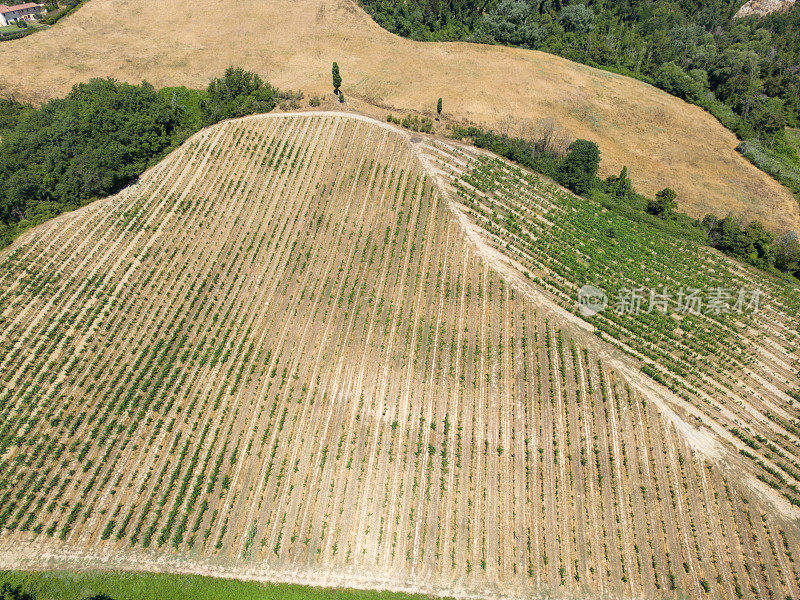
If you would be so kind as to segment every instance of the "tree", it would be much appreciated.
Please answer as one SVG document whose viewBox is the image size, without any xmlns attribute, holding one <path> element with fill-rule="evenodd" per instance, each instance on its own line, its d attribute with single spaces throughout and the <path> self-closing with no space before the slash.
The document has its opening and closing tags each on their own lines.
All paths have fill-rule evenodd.
<svg viewBox="0 0 800 600">
<path fill-rule="evenodd" d="M 730 215 L 724 219 L 713 222 L 708 216 L 702 223 L 712 225 L 709 235 L 709 240 L 712 245 L 727 254 L 738 257 L 756 266 L 763 268 L 771 266 L 773 262 L 782 264 L 786 271 L 791 269 L 795 248 L 791 241 L 796 238 L 789 236 L 783 238 L 773 247 L 774 236 L 765 229 L 761 223 L 753 221 L 744 228 L 736 217 Z"/>
<path fill-rule="evenodd" d="M 77 208 L 89 200 L 116 192 L 146 169 L 151 159 L 171 145 L 174 132 L 179 124 L 177 112 L 148 83 L 137 86 L 117 82 L 111 79 L 94 79 L 87 83 L 76 84 L 66 98 L 51 101 L 19 121 L 12 131 L 4 131 L 0 152 L 0 218 L 10 223 L 25 220 L 38 222 L 65 210 Z"/>
<path fill-rule="evenodd" d="M 65 98 L 51 100 L 38 109 L 12 103 L 0 103 L 0 246 L 11 241 L 11 237 L 23 229 L 97 198 L 114 193 L 135 180 L 150 165 L 202 126 L 226 118 L 271 110 L 274 106 L 274 89 L 255 74 L 231 66 L 222 78 L 213 80 L 206 91 L 171 88 L 159 93 L 149 84 L 133 85 L 109 79 L 93 79 L 86 83 L 76 84 Z M 186 111 L 187 95 L 191 97 L 192 111 Z"/>
<path fill-rule="evenodd" d="M 676 200 L 677 195 L 675 191 L 670 188 L 666 188 L 656 193 L 655 199 L 648 199 L 647 208 L 647 212 L 661 218 L 665 218 L 671 214 L 677 205 Z"/>
<path fill-rule="evenodd" d="M 339 94 L 339 101 L 340 103 L 344 103 L 345 101 L 343 92 L 340 91 Z"/>
<path fill-rule="evenodd" d="M 798 236 L 796 232 L 792 232 L 783 236 L 776 241 L 774 246 L 775 254 L 775 267 L 782 271 L 792 274 L 800 278 L 800 242 L 798 242 Z"/>
<path fill-rule="evenodd" d="M 774 263 L 775 257 L 773 247 L 774 235 L 767 231 L 760 222 L 753 221 L 746 227 L 744 231 L 748 244 L 747 253 L 745 258 L 749 263 L 765 269 Z"/>
<path fill-rule="evenodd" d="M 523 0 L 501 0 L 483 17 L 480 28 L 469 38 L 473 41 L 487 43 L 496 43 L 533 48 L 538 46 L 542 38 L 542 30 L 535 20 L 535 15 L 532 11 L 530 3 Z"/>
<path fill-rule="evenodd" d="M 342 80 L 337 62 L 333 62 L 332 69 L 332 80 L 335 94 L 338 95 L 340 86 L 341 86 Z"/>
<path fill-rule="evenodd" d="M 661 65 L 656 75 L 656 82 L 660 88 L 674 95 L 691 102 L 696 102 L 700 100 L 704 91 L 703 85 L 694 78 L 688 74 L 678 65 L 674 62 L 670 61 Z"/>
<path fill-rule="evenodd" d="M 591 8 L 584 4 L 571 4 L 563 8 L 559 17 L 560 22 L 565 29 L 569 31 L 584 32 L 590 31 L 594 25 L 595 15 Z"/>
<path fill-rule="evenodd" d="M 438 113 L 437 120 L 439 120 L 440 119 L 442 111 L 442 98 L 439 98 L 437 102 L 437 115 Z"/>
<path fill-rule="evenodd" d="M 755 120 L 755 124 L 758 130 L 769 136 L 773 137 L 783 132 L 787 122 L 786 115 L 785 104 L 783 100 L 779 98 L 770 98 L 759 105 L 756 112 Z"/>
<path fill-rule="evenodd" d="M 718 245 L 719 249 L 728 254 L 741 257 L 745 256 L 749 244 L 738 220 L 731 215 L 720 221 L 718 225 L 719 230 Z"/>
<path fill-rule="evenodd" d="M 591 141 L 579 139 L 570 144 L 567 155 L 556 170 L 556 180 L 576 194 L 585 194 L 593 188 L 595 179 L 599 168 L 600 154 L 597 144 Z"/>
<path fill-rule="evenodd" d="M 763 85 L 759 77 L 760 72 L 758 55 L 753 50 L 738 48 L 728 48 L 717 61 L 709 74 L 712 87 L 717 97 L 727 103 L 745 118 L 760 95 Z"/>
<path fill-rule="evenodd" d="M 212 80 L 207 87 L 206 98 L 201 99 L 201 110 L 204 123 L 209 125 L 225 119 L 243 116 L 254 113 L 271 111 L 275 105 L 275 89 L 269 84 L 263 81 L 259 75 L 239 67 L 232 66 L 227 68 L 223 77 Z"/>
<path fill-rule="evenodd" d="M 625 199 L 629 197 L 633 191 L 632 183 L 627 173 L 627 167 L 623 166 L 622 170 L 619 176 L 609 176 L 604 183 L 604 191 L 609 194 L 622 199 Z"/>
</svg>

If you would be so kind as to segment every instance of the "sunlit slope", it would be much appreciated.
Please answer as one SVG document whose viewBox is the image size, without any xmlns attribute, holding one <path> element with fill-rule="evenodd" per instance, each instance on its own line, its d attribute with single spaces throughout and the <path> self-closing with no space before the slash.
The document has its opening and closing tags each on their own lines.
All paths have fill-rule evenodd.
<svg viewBox="0 0 800 600">
<path fill-rule="evenodd" d="M 607 292 L 608 308 L 587 319 L 599 335 L 640 361 L 648 373 L 675 393 L 670 403 L 687 419 L 715 432 L 717 439 L 748 459 L 753 472 L 771 493 L 778 491 L 788 503 L 800 507 L 800 303 L 799 286 L 734 261 L 702 245 L 666 235 L 660 230 L 605 209 L 596 202 L 575 196 L 499 158 L 440 142 L 428 147 L 428 158 L 443 177 L 463 219 L 480 234 L 486 245 L 515 260 L 518 269 L 566 310 L 579 314 L 576 301 L 580 288 L 589 283 Z M 686 299 L 692 293 L 699 300 L 687 311 Z"/>
<path fill-rule="evenodd" d="M 713 212 L 723 217 L 732 212 L 760 220 L 777 232 L 800 231 L 800 211 L 793 195 L 734 151 L 738 140 L 709 114 L 641 82 L 573 63 L 548 54 L 518 49 L 461 43 L 425 44 L 399 38 L 380 28 L 353 0 L 166 0 L 160 3 L 141 0 L 93 0 L 51 30 L 0 45 L 0 56 L 7 65 L 25 65 L 0 73 L 0 92 L 25 100 L 39 101 L 66 93 L 74 83 L 98 76 L 110 76 L 137 83 L 145 79 L 157 86 L 188 85 L 203 87 L 232 63 L 252 69 L 282 88 L 303 89 L 308 94 L 330 93 L 332 60 L 340 64 L 347 98 L 361 98 L 387 109 L 434 112 L 437 98 L 443 97 L 445 116 L 498 128 L 504 125 L 514 132 L 543 118 L 553 118 L 572 136 L 597 140 L 603 153 L 603 175 L 617 174 L 625 164 L 638 189 L 651 195 L 668 185 L 678 192 L 680 209 L 698 217 Z"/>
<path fill-rule="evenodd" d="M 466 236 L 417 143 L 379 122 L 333 115 L 260 117 L 220 124 L 192 138 L 127 191 L 33 229 L 2 255 L 0 393 L 0 566 L 71 565 L 186 570 L 270 579 L 529 598 L 536 592 L 575 596 L 706 598 L 705 585 L 715 597 L 797 596 L 800 588 L 792 553 L 798 540 L 797 526 L 740 482 L 740 474 L 686 436 L 693 427 L 663 413 L 660 402 L 644 393 L 640 374 L 619 371 L 619 354 L 596 341 L 581 325 L 506 278 Z"/>
</svg>

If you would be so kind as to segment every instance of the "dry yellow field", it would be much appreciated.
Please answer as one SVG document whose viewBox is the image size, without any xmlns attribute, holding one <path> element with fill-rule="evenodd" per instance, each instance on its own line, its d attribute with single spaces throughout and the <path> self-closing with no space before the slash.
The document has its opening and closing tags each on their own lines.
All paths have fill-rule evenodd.
<svg viewBox="0 0 800 600">
<path fill-rule="evenodd" d="M 11 67 L 0 74 L 0 92 L 36 102 L 66 93 L 73 83 L 97 76 L 111 76 L 134 83 L 145 79 L 157 86 L 183 84 L 201 87 L 231 63 L 255 70 L 276 85 L 317 94 L 329 91 L 331 62 L 337 60 L 342 68 L 346 97 L 397 110 L 433 113 L 437 97 L 443 97 L 446 117 L 496 127 L 511 117 L 518 123 L 553 117 L 572 136 L 597 140 L 603 153 L 602 174 L 611 174 L 626 164 L 639 190 L 651 194 L 667 185 L 679 192 L 680 209 L 698 217 L 711 211 L 723 216 L 731 212 L 762 221 L 775 231 L 800 230 L 798 203 L 790 192 L 735 153 L 736 138 L 705 112 L 645 84 L 538 52 L 460 43 L 418 43 L 396 37 L 380 28 L 351 0 L 163 0 L 94 0 L 47 32 L 0 45 L 0 58 Z"/>
</svg>

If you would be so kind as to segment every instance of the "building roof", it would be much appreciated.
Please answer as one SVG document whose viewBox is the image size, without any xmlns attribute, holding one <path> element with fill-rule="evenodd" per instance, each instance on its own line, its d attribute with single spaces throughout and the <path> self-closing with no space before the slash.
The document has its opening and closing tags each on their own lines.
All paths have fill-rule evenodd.
<svg viewBox="0 0 800 600">
<path fill-rule="evenodd" d="M 4 4 L 0 4 L 0 13 L 4 14 L 9 12 L 27 9 L 42 6 L 36 3 L 30 2 L 9 6 Z"/>
</svg>

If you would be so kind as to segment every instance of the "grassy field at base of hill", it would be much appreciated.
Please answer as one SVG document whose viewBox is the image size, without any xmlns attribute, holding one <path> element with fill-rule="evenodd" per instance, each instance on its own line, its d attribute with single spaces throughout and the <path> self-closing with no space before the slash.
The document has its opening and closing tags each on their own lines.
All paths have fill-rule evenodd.
<svg viewBox="0 0 800 600">
<path fill-rule="evenodd" d="M 0 571 L 0 588 L 5 584 L 31 595 L 38 600 L 84 600 L 89 598 L 106 597 L 116 600 L 320 600 L 423 600 L 428 596 L 366 590 L 320 588 L 291 584 L 274 584 L 192 575 L 159 573 L 46 571 L 42 572 L 10 571 Z"/>
</svg>

